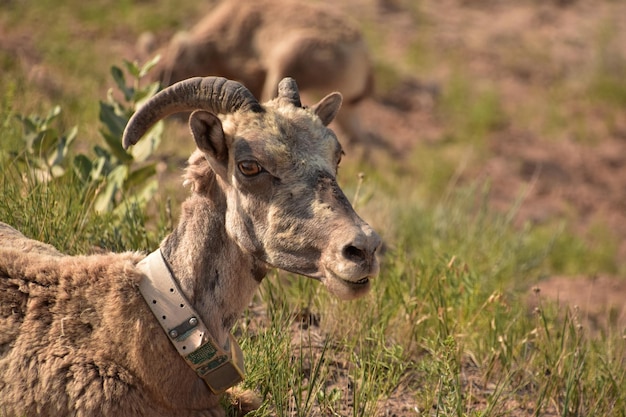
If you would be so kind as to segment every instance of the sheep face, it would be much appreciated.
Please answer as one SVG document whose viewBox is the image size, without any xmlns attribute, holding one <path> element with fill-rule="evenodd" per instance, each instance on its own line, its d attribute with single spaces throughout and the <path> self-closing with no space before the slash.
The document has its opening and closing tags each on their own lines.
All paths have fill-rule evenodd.
<svg viewBox="0 0 626 417">
<path fill-rule="evenodd" d="M 341 96 L 335 93 L 324 98 L 315 107 L 304 109 L 278 98 L 264 104 L 265 111 L 260 113 L 238 112 L 224 117 L 223 122 L 211 113 L 203 111 L 195 111 L 190 118 L 190 126 L 197 145 L 215 174 L 226 197 L 226 230 L 242 249 L 258 259 L 272 266 L 320 280 L 334 294 L 343 299 L 355 298 L 367 292 L 371 278 L 377 274 L 379 268 L 375 253 L 380 244 L 380 239 L 370 226 L 358 217 L 336 181 L 337 169 L 343 151 L 334 133 L 326 127 L 333 119 L 341 103 Z"/>
</svg>

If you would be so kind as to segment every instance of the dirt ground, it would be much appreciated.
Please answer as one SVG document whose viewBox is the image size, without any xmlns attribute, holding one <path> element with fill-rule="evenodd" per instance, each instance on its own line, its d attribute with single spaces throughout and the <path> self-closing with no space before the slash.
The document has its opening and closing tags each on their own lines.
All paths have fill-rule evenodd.
<svg viewBox="0 0 626 417">
<path fill-rule="evenodd" d="M 606 0 L 521 0 L 348 0 L 338 3 L 328 0 L 318 0 L 340 7 L 367 31 L 385 35 L 369 40 L 381 58 L 399 74 L 400 82 L 388 91 L 379 91 L 363 103 L 360 110 L 364 127 L 377 139 L 368 145 L 375 152 L 388 152 L 396 158 L 407 157 L 418 144 L 436 144 L 445 138 L 448 121 L 441 118 L 436 108 L 455 71 L 480 88 L 485 85 L 496 91 L 508 119 L 486 137 L 487 159 L 466 167 L 459 181 L 472 182 L 489 179 L 491 186 L 491 203 L 496 209 L 507 210 L 523 195 L 517 219 L 518 224 L 528 221 L 539 224 L 563 219 L 593 245 L 594 233 L 602 233 L 616 242 L 618 263 L 626 266 L 626 112 L 590 100 L 584 88 L 599 64 L 624 74 L 626 58 L 626 2 Z M 46 89 L 56 89 L 55 76 L 41 66 L 27 33 L 5 33 L 0 29 L 0 48 L 14 53 L 32 80 Z M 584 277 L 548 278 L 538 284 L 546 296 L 556 293 L 561 301 L 568 300 L 572 288 L 593 284 L 595 293 L 604 291 L 593 277 Z M 424 58 L 429 61 L 422 71 L 414 71 L 404 62 L 420 45 L 427 51 L 440 51 Z M 115 39 L 110 46 L 124 55 L 134 48 L 136 39 Z M 626 277 L 605 275 L 602 279 L 615 281 L 610 292 L 624 290 Z M 624 296 L 609 299 L 606 311 L 623 308 Z M 555 137 L 550 128 L 559 132 Z"/>
<path fill-rule="evenodd" d="M 593 247 L 593 233 L 606 233 L 617 243 L 617 263 L 623 265 L 626 258 L 626 111 L 619 111 L 591 101 L 582 85 L 598 63 L 603 48 L 610 51 L 607 65 L 614 65 L 611 56 L 626 57 L 626 2 L 610 1 L 512 1 L 448 0 L 419 2 L 419 12 L 410 14 L 410 3 L 399 0 L 379 0 L 369 7 L 359 8 L 360 0 L 350 0 L 343 4 L 346 10 L 357 10 L 382 28 L 388 28 L 384 49 L 388 59 L 401 59 L 421 36 L 458 57 L 459 71 L 479 85 L 486 82 L 498 92 L 507 115 L 522 115 L 519 120 L 511 118 L 487 137 L 488 160 L 462 171 L 461 181 L 470 182 L 488 178 L 491 183 L 491 203 L 495 209 L 508 210 L 521 195 L 523 199 L 516 221 L 520 224 L 529 221 L 536 224 L 566 220 L 576 233 L 589 239 Z M 435 143 L 445 135 L 446 121 L 437 117 L 435 107 L 452 69 L 442 65 L 435 65 L 422 73 L 408 73 L 398 87 L 363 104 L 364 122 L 369 131 L 379 132 L 385 147 L 398 155 L 409 155 L 417 143 Z M 601 327 L 610 321 L 626 328 L 626 276 L 596 276 L 548 277 L 537 284 L 542 296 L 577 308 L 594 328 Z M 537 103 L 538 114 L 526 119 L 524 115 L 540 100 L 546 100 L 555 85 L 563 85 L 573 93 L 562 101 L 555 102 L 556 110 L 547 103 Z M 552 111 L 560 113 L 559 135 L 555 138 L 546 127 Z M 606 27 L 611 27 L 612 41 L 601 46 L 599 39 Z"/>
</svg>

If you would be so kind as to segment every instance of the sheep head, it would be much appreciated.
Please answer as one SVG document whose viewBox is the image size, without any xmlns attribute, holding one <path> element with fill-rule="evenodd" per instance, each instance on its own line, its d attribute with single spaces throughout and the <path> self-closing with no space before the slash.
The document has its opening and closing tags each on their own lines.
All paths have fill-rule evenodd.
<svg viewBox="0 0 626 417">
<path fill-rule="evenodd" d="M 167 88 L 148 101 L 129 121 L 124 137 L 125 148 L 136 143 L 149 127 L 167 115 L 178 112 L 191 111 L 189 125 L 197 147 L 195 158 L 207 161 L 207 175 L 214 175 L 226 201 L 225 225 L 227 234 L 247 253 L 270 266 L 318 279 L 334 294 L 343 299 L 350 299 L 365 294 L 370 286 L 370 279 L 378 273 L 377 251 L 381 239 L 355 212 L 336 182 L 337 168 L 343 152 L 334 133 L 327 127 L 340 109 L 342 98 L 339 93 L 332 93 L 310 108 L 302 107 L 295 80 L 287 78 L 280 83 L 278 97 L 262 105 L 239 83 L 216 77 L 186 79 Z M 203 240 L 212 237 L 198 236 Z"/>
</svg>

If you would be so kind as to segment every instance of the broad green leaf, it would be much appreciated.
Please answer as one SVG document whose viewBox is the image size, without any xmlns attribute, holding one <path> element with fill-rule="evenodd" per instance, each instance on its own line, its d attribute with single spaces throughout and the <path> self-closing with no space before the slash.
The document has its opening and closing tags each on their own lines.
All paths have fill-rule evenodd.
<svg viewBox="0 0 626 417">
<path fill-rule="evenodd" d="M 111 211 L 115 206 L 115 200 L 117 192 L 122 189 L 122 187 L 128 173 L 128 167 L 124 165 L 120 165 L 113 170 L 106 178 L 106 185 L 104 189 L 100 191 L 95 200 L 94 209 L 98 212 L 104 212 Z"/>
<path fill-rule="evenodd" d="M 80 154 L 74 157 L 72 165 L 75 173 L 82 183 L 86 184 L 90 182 L 94 179 L 91 174 L 94 168 L 94 164 L 83 154 Z"/>
<path fill-rule="evenodd" d="M 109 89 L 107 92 L 107 104 L 111 106 L 114 113 L 121 117 L 125 117 L 127 120 L 130 116 L 127 109 L 115 98 L 113 89 Z"/>
<path fill-rule="evenodd" d="M 141 140 L 131 148 L 131 153 L 135 161 L 142 162 L 148 159 L 158 147 L 160 143 L 164 126 L 163 121 L 159 121 L 147 132 Z"/>
<path fill-rule="evenodd" d="M 139 196 L 141 201 L 149 202 L 152 198 L 158 189 L 158 181 L 155 179 L 151 179 L 153 180 L 148 181 L 142 190 L 140 191 Z"/>
<path fill-rule="evenodd" d="M 140 204 L 144 205 L 150 202 L 156 193 L 158 189 L 158 183 L 156 179 L 153 179 L 146 184 L 140 191 L 134 194 L 134 196 Z"/>
<path fill-rule="evenodd" d="M 137 62 L 125 60 L 123 61 L 128 72 L 135 78 L 139 78 L 140 76 L 140 70 L 138 66 Z"/>
<path fill-rule="evenodd" d="M 38 123 L 31 117 L 26 117 L 21 115 L 17 115 L 18 120 L 22 123 L 23 127 L 26 131 L 32 132 L 38 130 Z"/>
<path fill-rule="evenodd" d="M 108 129 L 110 133 L 114 136 L 119 137 L 121 142 L 124 129 L 128 121 L 126 118 L 116 114 L 115 110 L 113 106 L 107 103 L 100 101 L 100 111 L 99 116 L 100 120 Z"/>
<path fill-rule="evenodd" d="M 158 188 L 158 184 L 156 180 L 152 180 L 139 191 L 135 192 L 131 196 L 127 196 L 126 202 L 135 202 L 141 206 L 145 206 L 154 196 Z M 112 211 L 121 218 L 124 218 L 125 213 L 127 212 L 130 205 L 126 203 L 121 203 Z"/>
<path fill-rule="evenodd" d="M 156 174 L 156 164 L 153 163 L 140 168 L 133 171 L 129 174 L 124 186 L 125 191 L 128 191 L 145 183 L 148 179 Z"/>
<path fill-rule="evenodd" d="M 45 129 L 50 123 L 51 122 L 59 116 L 61 112 L 61 108 L 58 104 L 50 110 L 44 120 L 40 122 L 40 127 Z"/>
<path fill-rule="evenodd" d="M 73 126 L 70 130 L 70 131 L 66 133 L 66 137 L 68 138 L 68 143 L 72 143 L 75 139 L 77 135 L 78 131 L 78 127 L 77 126 Z"/>
<path fill-rule="evenodd" d="M 111 172 L 107 177 L 107 182 L 111 183 L 112 182 L 117 184 L 118 188 L 122 188 L 123 183 L 125 182 L 128 176 L 129 167 L 124 165 L 120 165 L 113 170 Z"/>
<path fill-rule="evenodd" d="M 143 65 L 140 70 L 138 75 L 141 79 L 142 78 L 153 68 L 155 67 L 160 60 L 161 57 L 158 53 L 157 55 Z"/>
<path fill-rule="evenodd" d="M 123 92 L 126 101 L 130 100 L 134 93 L 134 89 L 127 87 L 125 77 L 123 72 L 120 68 L 116 66 L 111 66 L 111 72 L 112 76 L 119 90 Z"/>
<path fill-rule="evenodd" d="M 53 178 L 58 178 L 64 175 L 65 174 L 65 170 L 62 166 L 58 165 L 54 165 L 50 167 L 50 173 Z"/>
<path fill-rule="evenodd" d="M 64 158 L 66 154 L 65 149 L 66 149 L 67 141 L 65 137 L 60 137 L 62 138 L 57 138 L 56 148 L 52 149 L 49 153 L 47 157 L 47 162 L 50 167 L 59 166 L 63 165 Z"/>
<path fill-rule="evenodd" d="M 94 200 L 94 210 L 99 213 L 109 212 L 113 207 L 112 199 L 116 191 L 115 184 L 109 182 L 106 187 L 99 192 Z"/>
<path fill-rule="evenodd" d="M 120 137 L 115 136 L 101 129 L 100 132 L 107 144 L 112 155 L 124 164 L 132 162 L 133 158 L 130 154 L 126 152 L 121 143 Z"/>
<path fill-rule="evenodd" d="M 57 105 L 48 113 L 46 121 L 51 121 L 60 115 L 62 111 L 61 107 L 58 105 Z"/>
<path fill-rule="evenodd" d="M 91 181 L 96 181 L 101 179 L 104 174 L 104 171 L 106 164 L 107 166 L 108 158 L 101 156 L 100 157 L 96 159 L 94 163 L 92 165 L 91 177 Z"/>
<path fill-rule="evenodd" d="M 33 143 L 33 151 L 39 154 L 47 154 L 58 145 L 59 139 L 60 141 L 58 130 L 51 128 L 43 131 L 38 135 L 36 139 Z"/>
<path fill-rule="evenodd" d="M 70 150 L 71 145 L 75 138 L 78 130 L 77 126 L 74 126 L 67 134 L 57 139 L 58 139 L 56 148 L 49 154 L 48 161 L 50 166 L 60 165 L 64 165 L 64 161 Z"/>
<path fill-rule="evenodd" d="M 94 152 L 95 152 L 97 156 L 104 158 L 108 160 L 112 157 L 112 154 L 106 149 L 105 149 L 98 145 L 94 146 Z"/>
<path fill-rule="evenodd" d="M 100 167 L 100 173 L 102 176 L 106 176 L 115 168 L 118 161 L 111 152 L 97 145 L 93 149 L 96 154 L 103 163 L 99 163 Z"/>
</svg>

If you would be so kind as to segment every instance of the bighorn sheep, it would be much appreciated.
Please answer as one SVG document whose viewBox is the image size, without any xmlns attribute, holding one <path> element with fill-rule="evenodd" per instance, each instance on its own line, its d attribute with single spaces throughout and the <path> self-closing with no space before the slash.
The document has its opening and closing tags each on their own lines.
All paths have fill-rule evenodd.
<svg viewBox="0 0 626 417">
<path fill-rule="evenodd" d="M 66 256 L 50 246 L 26 238 L 9 226 L 0 224 L 0 416 L 32 416 L 224 416 L 217 394 L 242 379 L 241 351 L 229 332 L 269 269 L 274 267 L 320 280 L 331 292 L 346 300 L 365 294 L 379 269 L 376 253 L 381 238 L 357 215 L 335 180 L 342 149 L 328 125 L 341 105 L 341 94 L 332 92 L 313 107 L 302 107 L 295 82 L 287 78 L 280 83 L 278 97 L 261 105 L 242 84 L 221 78 L 209 77 L 188 79 L 162 90 L 137 111 L 125 128 L 124 147 L 135 144 L 153 123 L 172 113 L 193 111 L 188 124 L 198 149 L 191 155 L 184 179 L 193 192 L 183 204 L 181 217 L 174 231 L 147 257 L 137 253 Z"/>
<path fill-rule="evenodd" d="M 156 73 L 158 78 L 166 85 L 194 76 L 216 75 L 240 81 L 256 96 L 265 101 L 275 97 L 275 87 L 281 79 L 288 76 L 296 79 L 302 92 L 310 91 L 324 94 L 336 90 L 341 91 L 344 97 L 344 105 L 337 119 L 342 130 L 350 141 L 363 139 L 356 109 L 360 101 L 371 93 L 373 81 L 368 49 L 360 31 L 347 17 L 331 6 L 304 1 L 282 0 L 239 0 L 235 1 L 223 1 L 209 14 L 187 32 L 183 31 L 174 36 L 170 42 L 158 51 L 162 58 Z M 155 44 L 143 38 L 139 45 Z M 151 47 L 140 46 L 146 53 Z"/>
</svg>

